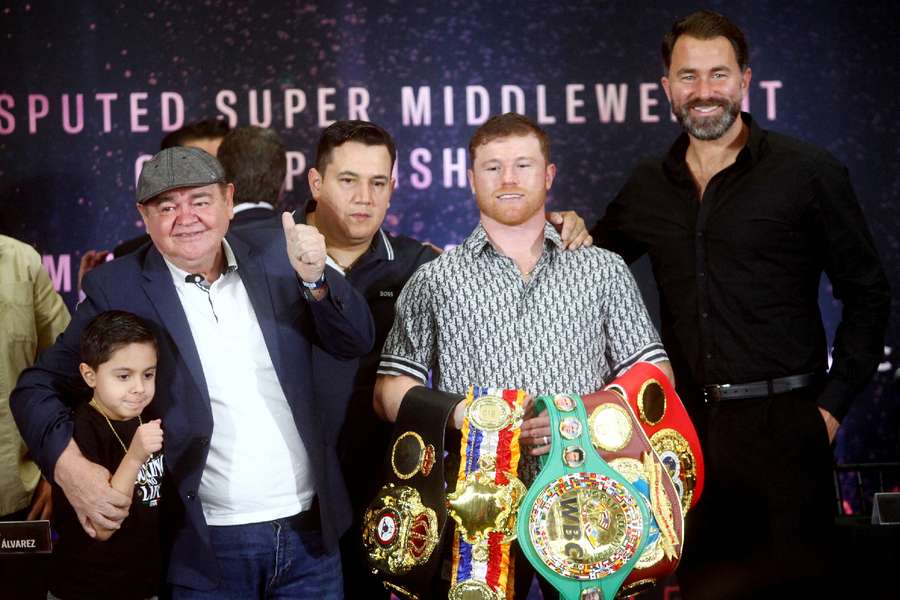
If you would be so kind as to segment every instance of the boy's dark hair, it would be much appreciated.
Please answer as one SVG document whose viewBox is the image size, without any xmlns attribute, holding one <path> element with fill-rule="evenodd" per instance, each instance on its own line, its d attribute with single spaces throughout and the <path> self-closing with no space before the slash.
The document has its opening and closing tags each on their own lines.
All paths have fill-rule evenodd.
<svg viewBox="0 0 900 600">
<path fill-rule="evenodd" d="M 144 320 L 129 312 L 113 310 L 100 313 L 92 319 L 82 333 L 80 343 L 80 349 L 81 361 L 95 370 L 102 364 L 108 361 L 114 352 L 124 346 L 134 343 L 151 343 L 157 352 L 158 346 L 153 332 Z"/>
<path fill-rule="evenodd" d="M 477 148 L 498 139 L 513 136 L 526 136 L 532 134 L 537 137 L 543 157 L 548 164 L 550 163 L 550 144 L 549 139 L 545 131 L 532 121 L 523 115 L 512 112 L 493 116 L 476 130 L 470 140 L 468 147 L 470 161 L 474 165 Z"/>
<path fill-rule="evenodd" d="M 396 153 L 395 142 L 389 133 L 381 127 L 374 123 L 358 120 L 342 120 L 334 123 L 323 131 L 317 145 L 315 169 L 322 175 L 331 160 L 334 149 L 348 142 L 353 141 L 369 146 L 385 146 L 390 155 L 392 170 L 395 161 Z"/>
<path fill-rule="evenodd" d="M 746 38 L 741 30 L 724 16 L 716 12 L 708 10 L 700 10 L 675 22 L 670 31 L 665 34 L 661 46 L 661 51 L 664 68 L 664 74 L 667 75 L 671 64 L 671 57 L 676 41 L 680 36 L 685 35 L 701 40 L 709 40 L 720 36 L 726 38 L 732 45 L 738 65 L 743 72 L 749 65 L 749 50 Z"/>
<path fill-rule="evenodd" d="M 199 140 L 224 138 L 226 134 L 230 131 L 230 127 L 224 119 L 212 118 L 190 123 L 169 133 L 163 138 L 160 148 L 161 150 L 172 147 L 183 146 L 192 141 Z"/>
<path fill-rule="evenodd" d="M 217 152 L 217 156 L 225 171 L 227 182 L 235 185 L 234 204 L 253 202 L 268 202 L 277 208 L 286 176 L 286 154 L 285 147 L 279 135 L 274 130 L 255 126 L 246 126 L 233 129 L 224 138 Z"/>
</svg>

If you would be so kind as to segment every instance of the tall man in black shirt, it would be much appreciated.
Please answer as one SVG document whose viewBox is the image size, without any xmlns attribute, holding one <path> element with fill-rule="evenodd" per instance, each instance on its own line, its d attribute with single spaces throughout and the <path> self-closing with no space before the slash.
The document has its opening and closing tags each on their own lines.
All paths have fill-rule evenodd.
<svg viewBox="0 0 900 600">
<path fill-rule="evenodd" d="M 699 430 L 706 459 L 706 489 L 699 505 L 689 516 L 685 552 L 678 574 L 684 598 L 773 597 L 788 590 L 834 589 L 834 573 L 829 573 L 833 532 L 832 440 L 853 398 L 867 382 L 881 358 L 890 302 L 886 278 L 845 168 L 826 151 L 761 128 L 739 106 L 751 83 L 747 44 L 741 31 L 721 15 L 703 10 L 675 23 L 661 45 L 666 74 L 661 81 L 677 118 L 685 130 L 663 159 L 641 163 L 591 233 L 597 243 L 632 261 L 648 252 L 661 297 L 662 336 L 675 373 L 677 386 Z M 817 302 L 821 273 L 828 274 L 836 297 L 843 302 L 842 321 L 836 332 L 832 368 L 827 372 L 827 342 Z"/>
</svg>

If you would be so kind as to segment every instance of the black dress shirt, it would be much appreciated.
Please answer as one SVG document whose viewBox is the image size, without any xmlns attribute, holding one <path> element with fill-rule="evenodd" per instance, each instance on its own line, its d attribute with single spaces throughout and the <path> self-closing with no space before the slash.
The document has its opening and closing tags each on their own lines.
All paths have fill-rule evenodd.
<svg viewBox="0 0 900 600">
<path fill-rule="evenodd" d="M 663 341 L 674 367 L 680 393 L 696 400 L 702 385 L 751 382 L 813 372 L 823 373 L 827 366 L 827 343 L 817 299 L 821 273 L 829 275 L 835 297 L 843 302 L 842 320 L 835 337 L 833 360 L 819 404 L 839 419 L 845 415 L 855 394 L 865 385 L 883 355 L 883 337 L 890 309 L 889 289 L 874 244 L 853 191 L 846 168 L 825 151 L 793 139 L 760 129 L 746 112 L 741 115 L 751 132 L 735 163 L 712 177 L 701 200 L 685 159 L 690 137 L 682 133 L 664 158 L 641 163 L 591 232 L 597 244 L 615 251 L 631 262 L 648 252 L 660 294 Z"/>
</svg>

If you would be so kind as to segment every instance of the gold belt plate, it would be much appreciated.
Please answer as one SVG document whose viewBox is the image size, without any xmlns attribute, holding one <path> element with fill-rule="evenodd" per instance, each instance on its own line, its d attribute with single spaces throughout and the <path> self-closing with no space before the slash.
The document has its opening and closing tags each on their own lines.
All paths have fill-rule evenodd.
<svg viewBox="0 0 900 600">
<path fill-rule="evenodd" d="M 427 562 L 438 542 L 437 518 L 434 511 L 422 504 L 419 493 L 411 487 L 388 484 L 381 489 L 378 495 L 365 513 L 363 527 L 363 541 L 373 567 L 378 570 L 397 575 L 405 574 L 413 567 Z"/>
</svg>

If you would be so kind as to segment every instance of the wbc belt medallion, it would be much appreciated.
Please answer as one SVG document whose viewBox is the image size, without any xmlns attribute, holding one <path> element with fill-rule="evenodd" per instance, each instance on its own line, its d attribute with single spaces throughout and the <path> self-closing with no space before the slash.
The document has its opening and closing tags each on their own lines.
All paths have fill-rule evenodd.
<svg viewBox="0 0 900 600">
<path fill-rule="evenodd" d="M 447 496 L 448 515 L 458 524 L 454 534 L 451 579 L 449 598 L 453 600 L 503 600 L 513 585 L 509 578 L 511 559 L 509 554 L 510 544 L 516 537 L 516 518 L 521 501 L 527 491 L 518 478 L 520 427 L 524 412 L 524 391 L 474 387 L 468 391 L 466 417 L 462 427 L 461 462 L 455 491 Z"/>
<path fill-rule="evenodd" d="M 534 502 L 529 517 L 529 531 L 533 545 L 541 560 L 556 573 L 565 577 L 586 580 L 602 578 L 620 569 L 637 551 L 643 529 L 643 520 L 637 500 L 620 482 L 597 473 L 582 472 L 567 474 L 557 479 L 543 489 Z"/>
</svg>

